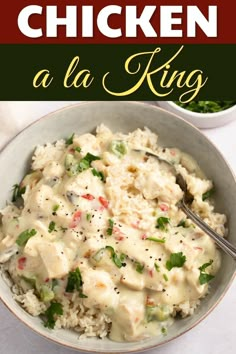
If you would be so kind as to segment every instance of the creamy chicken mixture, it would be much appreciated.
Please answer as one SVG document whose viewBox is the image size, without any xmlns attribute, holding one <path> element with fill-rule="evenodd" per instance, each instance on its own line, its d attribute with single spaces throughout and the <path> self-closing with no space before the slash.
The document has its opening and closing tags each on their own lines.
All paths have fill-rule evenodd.
<svg viewBox="0 0 236 354">
<path fill-rule="evenodd" d="M 0 230 L 0 260 L 18 288 L 16 298 L 29 313 L 42 316 L 45 326 L 51 328 L 58 327 L 77 328 L 82 334 L 88 324 L 79 320 L 81 306 L 86 309 L 93 309 L 93 319 L 100 313 L 105 314 L 108 325 L 106 333 L 114 341 L 134 341 L 165 332 L 178 312 L 184 316 L 192 314 L 200 299 L 207 294 L 209 285 L 220 266 L 220 254 L 213 241 L 190 221 L 177 205 L 183 194 L 172 173 L 152 157 L 147 156 L 137 148 L 152 151 L 174 164 L 176 168 L 185 178 L 194 199 L 191 207 L 212 227 L 223 236 L 225 232 L 225 216 L 215 212 L 211 199 L 212 182 L 205 179 L 194 159 L 174 148 L 163 148 L 158 145 L 157 136 L 147 129 L 135 131 L 127 135 L 119 133 L 114 134 L 103 125 L 97 128 L 97 134 L 72 135 L 68 140 L 37 147 L 32 164 L 32 170 L 14 190 L 13 203 L 1 211 L 2 219 Z M 67 320 L 73 301 L 78 302 L 75 322 Z M 29 295 L 34 296 L 35 306 L 29 303 Z M 64 306 L 65 299 L 70 306 Z"/>
</svg>

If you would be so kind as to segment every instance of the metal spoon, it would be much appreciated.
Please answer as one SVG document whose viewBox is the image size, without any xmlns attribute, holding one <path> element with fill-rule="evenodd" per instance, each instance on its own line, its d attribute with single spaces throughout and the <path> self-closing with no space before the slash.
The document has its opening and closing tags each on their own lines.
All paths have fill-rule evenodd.
<svg viewBox="0 0 236 354">
<path fill-rule="evenodd" d="M 236 260 L 236 247 L 234 246 L 216 232 L 197 215 L 187 206 L 191 204 L 194 198 L 188 190 L 187 188 L 187 184 L 183 176 L 179 173 L 177 171 L 174 165 L 163 159 L 157 155 L 148 151 L 135 149 L 136 152 L 144 152 L 146 156 L 151 156 L 157 158 L 159 162 L 166 164 L 176 178 L 176 182 L 184 193 L 183 199 L 178 202 L 178 207 L 201 229 L 215 241 L 218 246 L 235 260 Z"/>
</svg>

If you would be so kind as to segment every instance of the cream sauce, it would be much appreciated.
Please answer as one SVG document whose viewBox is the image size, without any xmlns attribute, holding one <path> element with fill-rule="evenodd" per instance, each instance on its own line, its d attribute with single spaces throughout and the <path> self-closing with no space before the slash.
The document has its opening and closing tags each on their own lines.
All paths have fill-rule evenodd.
<svg viewBox="0 0 236 354">
<path fill-rule="evenodd" d="M 220 266 L 220 255 L 211 239 L 192 225 L 190 221 L 186 219 L 186 228 L 177 224 L 186 217 L 175 205 L 182 196 L 182 192 L 170 172 L 163 170 L 157 161 L 151 158 L 145 159 L 142 153 L 134 153 L 129 145 L 129 152 L 118 158 L 109 148 L 111 141 L 118 137 L 106 131 L 99 133 L 97 139 L 89 134 L 74 138 L 74 143 L 65 149 L 57 161 L 48 160 L 43 167 L 24 179 L 21 186 L 28 186 L 24 198 L 24 206 L 21 211 L 15 207 L 8 207 L 3 211 L 0 239 L 0 251 L 4 254 L 10 254 L 10 268 L 15 280 L 25 278 L 36 279 L 38 288 L 54 279 L 61 279 L 61 290 L 57 293 L 64 294 L 68 273 L 79 267 L 83 281 L 83 292 L 87 297 L 82 300 L 85 306 L 99 308 L 110 316 L 112 320 L 110 338 L 117 341 L 132 341 L 159 334 L 162 328 L 170 325 L 173 320 L 171 315 L 175 308 L 186 302 L 196 301 L 205 295 L 209 285 L 199 283 L 199 267 L 210 260 L 214 260 L 213 264 L 207 268 L 208 273 L 215 274 Z M 65 162 L 69 153 L 77 164 L 88 152 L 99 155 L 100 160 L 93 161 L 88 169 L 74 175 L 68 175 Z M 172 149 L 165 149 L 165 154 L 161 149 L 159 152 L 175 159 L 177 164 L 192 181 L 198 182 L 198 191 L 191 186 L 193 194 L 203 194 L 212 182 L 202 181 L 179 165 L 181 158 L 181 151 Z M 16 255 L 12 256 L 11 249 L 16 246 L 16 241 L 22 232 L 33 229 L 37 231 L 36 235 L 30 238 L 23 247 L 19 247 Z M 182 252 L 186 259 L 184 266 L 167 269 L 166 264 L 172 253 Z M 161 217 L 169 218 L 169 223 L 162 229 L 157 227 L 157 219 Z M 124 255 L 119 268 L 115 263 L 111 251 L 111 246 L 118 258 Z M 95 168 L 104 174 L 106 183 L 93 173 Z M 134 136 L 117 136 L 130 142 L 134 141 Z M 148 319 L 150 307 L 159 314 Z M 163 241 L 162 243 L 147 239 L 151 237 Z M 75 150 L 76 146 L 82 147 L 81 152 Z M 193 164 L 191 159 L 191 172 L 195 171 Z M 186 155 L 182 155 L 187 166 Z M 51 223 L 55 226 L 50 230 Z M 165 311 L 160 307 L 165 305 Z"/>
</svg>

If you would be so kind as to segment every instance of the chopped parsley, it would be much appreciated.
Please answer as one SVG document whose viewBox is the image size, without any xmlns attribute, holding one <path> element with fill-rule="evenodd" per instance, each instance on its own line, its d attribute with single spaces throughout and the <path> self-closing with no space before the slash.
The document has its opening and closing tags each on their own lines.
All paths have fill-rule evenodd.
<svg viewBox="0 0 236 354">
<path fill-rule="evenodd" d="M 76 271 L 69 272 L 67 284 L 66 288 L 66 292 L 72 293 L 75 289 L 76 290 L 79 292 L 79 297 L 82 298 L 87 298 L 87 296 L 82 293 L 82 287 L 83 283 L 81 274 L 79 269 L 78 267 L 74 270 Z"/>
<path fill-rule="evenodd" d="M 182 219 L 178 224 L 177 227 L 182 227 L 186 228 L 187 227 L 186 224 L 186 220 Z"/>
<path fill-rule="evenodd" d="M 111 142 L 111 150 L 114 154 L 120 158 L 124 156 L 128 152 L 127 143 L 125 141 L 119 140 L 115 140 Z"/>
<path fill-rule="evenodd" d="M 160 268 L 158 264 L 156 263 L 154 263 L 155 270 L 158 272 L 160 272 Z"/>
<path fill-rule="evenodd" d="M 161 330 L 162 334 L 165 334 L 163 335 L 167 334 L 167 329 L 164 327 L 162 327 Z"/>
<path fill-rule="evenodd" d="M 67 138 L 65 142 L 66 146 L 72 145 L 73 144 L 73 140 L 75 135 L 74 133 L 68 138 Z"/>
<path fill-rule="evenodd" d="M 168 276 L 165 274 L 163 274 L 163 277 L 165 281 L 168 281 Z"/>
<path fill-rule="evenodd" d="M 69 154 L 66 155 L 65 160 L 65 167 L 68 175 L 70 176 L 74 176 L 88 169 L 92 166 L 91 165 L 92 161 L 99 160 L 100 160 L 100 157 L 87 153 L 85 157 L 84 157 L 78 161 L 73 155 L 69 153 Z"/>
<path fill-rule="evenodd" d="M 177 252 L 179 253 L 173 253 L 170 255 L 170 259 L 166 261 L 166 268 L 170 271 L 172 268 L 177 267 L 182 267 L 184 264 L 186 260 L 186 256 L 181 252 Z"/>
<path fill-rule="evenodd" d="M 202 200 L 204 201 L 211 197 L 214 193 L 214 188 L 211 189 L 206 192 L 202 194 Z"/>
<path fill-rule="evenodd" d="M 75 147 L 74 150 L 79 153 L 81 152 L 81 148 L 79 147 Z"/>
<path fill-rule="evenodd" d="M 85 157 L 82 158 L 79 162 L 77 166 L 77 171 L 80 172 L 81 172 L 88 169 L 91 165 L 92 162 L 96 160 L 100 160 L 101 158 L 97 156 L 93 155 L 89 153 L 87 153 Z"/>
<path fill-rule="evenodd" d="M 24 193 L 25 195 L 26 187 L 27 186 L 22 187 L 21 188 L 19 184 L 15 184 L 14 186 L 13 184 L 13 192 L 12 201 L 13 203 L 17 201 L 18 198 L 19 200 L 20 196 L 21 198 Z"/>
<path fill-rule="evenodd" d="M 92 174 L 97 177 L 103 182 L 105 182 L 105 177 L 103 173 L 104 172 L 99 171 L 94 168 L 92 170 Z"/>
<path fill-rule="evenodd" d="M 37 231 L 34 229 L 30 229 L 32 230 L 26 229 L 28 230 L 23 231 L 18 237 L 16 241 L 17 244 L 21 247 L 25 245 L 30 238 L 36 235 Z"/>
<path fill-rule="evenodd" d="M 119 268 L 121 268 L 123 266 L 122 262 L 123 262 L 126 256 L 123 254 L 119 255 L 121 256 L 119 257 L 114 250 L 114 248 L 110 246 L 106 246 L 105 249 L 109 250 L 111 254 L 111 258 L 115 265 Z"/>
<path fill-rule="evenodd" d="M 44 314 L 45 317 L 44 326 L 48 328 L 53 329 L 55 325 L 56 321 L 55 316 L 56 315 L 60 316 L 63 315 L 63 309 L 61 304 L 57 302 L 51 302 L 50 306 L 49 307 Z"/>
<path fill-rule="evenodd" d="M 210 262 L 204 264 L 200 267 L 199 268 L 200 272 L 199 279 L 200 284 L 202 285 L 207 283 L 214 278 L 214 276 L 205 272 L 206 268 L 210 266 L 213 262 L 213 260 L 208 261 Z"/>
<path fill-rule="evenodd" d="M 211 260 L 207 263 L 204 263 L 200 268 L 199 266 L 199 270 L 202 272 L 205 272 L 205 269 L 210 266 L 213 262 L 213 260 Z"/>
<path fill-rule="evenodd" d="M 147 238 L 146 239 L 146 240 L 155 241 L 153 242 L 161 243 L 165 243 L 165 238 L 161 239 L 160 239 L 153 237 L 149 237 Z"/>
<path fill-rule="evenodd" d="M 86 220 L 89 221 L 91 220 L 92 216 L 90 213 L 87 213 L 86 216 Z"/>
<path fill-rule="evenodd" d="M 48 232 L 51 233 L 54 231 L 56 231 L 55 228 L 56 225 L 54 221 L 51 221 L 48 228 Z"/>
<path fill-rule="evenodd" d="M 126 256 L 123 252 L 122 254 L 121 252 L 120 257 L 121 262 L 123 262 L 125 260 Z"/>
<path fill-rule="evenodd" d="M 106 231 L 107 233 L 107 235 L 111 236 L 113 232 L 114 221 L 111 219 L 108 220 L 109 226 Z"/>
<path fill-rule="evenodd" d="M 101 158 L 98 156 L 96 156 L 90 153 L 87 153 L 85 157 L 83 159 L 87 161 L 88 161 L 89 165 L 94 161 L 96 160 L 100 160 Z"/>
<path fill-rule="evenodd" d="M 167 217 L 159 217 L 157 220 L 156 228 L 157 228 L 163 231 L 166 231 L 167 229 L 166 225 L 170 222 L 170 219 Z"/>
<path fill-rule="evenodd" d="M 52 209 L 53 211 L 54 212 L 59 211 L 57 210 L 61 207 L 57 204 L 55 205 L 54 205 Z"/>
<path fill-rule="evenodd" d="M 185 109 L 196 112 L 201 113 L 213 113 L 221 111 L 229 108 L 236 104 L 236 101 L 194 101 L 194 100 L 187 103 L 183 103 L 179 101 L 174 101 L 174 103 Z"/>
<path fill-rule="evenodd" d="M 144 270 L 144 265 L 138 262 L 135 262 L 135 264 L 136 268 L 135 268 L 138 273 L 142 274 Z"/>
<path fill-rule="evenodd" d="M 199 277 L 199 281 L 201 285 L 205 284 L 212 280 L 214 277 L 214 276 L 207 273 L 203 273 L 201 272 Z"/>
</svg>

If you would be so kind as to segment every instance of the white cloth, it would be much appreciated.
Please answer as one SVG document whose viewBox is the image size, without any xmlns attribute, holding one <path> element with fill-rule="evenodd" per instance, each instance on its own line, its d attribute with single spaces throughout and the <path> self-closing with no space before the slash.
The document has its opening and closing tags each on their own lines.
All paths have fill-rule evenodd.
<svg viewBox="0 0 236 354">
<path fill-rule="evenodd" d="M 186 334 L 178 339 L 158 349 L 150 351 L 149 354 L 213 354 L 234 354 L 236 347 L 235 322 L 236 308 L 235 296 L 236 294 L 236 281 L 234 283 L 222 301 L 210 315 L 196 327 Z M 79 353 L 76 351 L 70 350 L 50 342 L 32 332 L 18 320 L 0 302 L 0 353 L 3 354 L 54 354 Z M 50 112 L 75 102 L 64 102 L 0 102 L 0 149 L 18 132 L 32 122 L 44 115 Z M 236 173 L 236 120 L 228 125 L 217 129 L 205 130 L 204 133 L 217 145 Z"/>
</svg>

